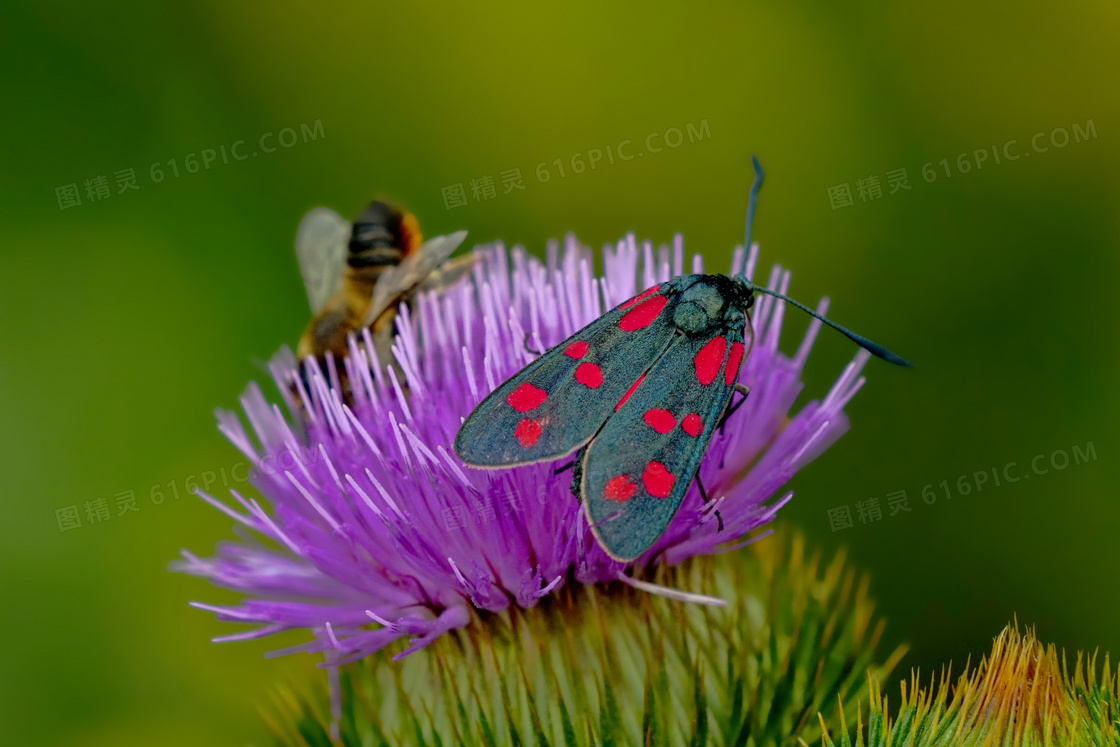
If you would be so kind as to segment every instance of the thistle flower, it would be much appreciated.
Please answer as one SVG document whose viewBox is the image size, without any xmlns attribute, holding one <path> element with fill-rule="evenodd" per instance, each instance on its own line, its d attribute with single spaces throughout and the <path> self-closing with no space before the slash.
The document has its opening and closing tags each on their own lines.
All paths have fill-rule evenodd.
<svg viewBox="0 0 1120 747">
<path fill-rule="evenodd" d="M 172 567 L 247 595 L 238 606 L 193 605 L 216 613 L 220 620 L 258 626 L 214 640 L 246 640 L 298 628 L 311 632 L 308 642 L 273 653 L 323 652 L 328 668 L 361 659 L 405 638 L 396 658 L 420 650 L 448 632 L 475 624 L 482 616 L 529 609 L 567 587 L 621 582 L 681 599 L 716 601 L 656 586 L 641 579 L 693 557 L 729 551 L 751 543 L 793 494 L 778 490 L 848 429 L 844 407 L 863 384 L 864 351 L 858 353 L 822 400 L 810 402 L 792 416 L 788 413 L 801 388 L 800 373 L 821 324 L 814 319 L 792 359 L 777 351 L 785 302 L 761 296 L 754 312 L 754 345 L 738 376 L 752 394 L 724 430 L 713 437 L 699 472 L 725 523 L 723 531 L 694 486 L 661 540 L 628 567 L 612 559 L 596 545 L 567 481 L 545 464 L 500 471 L 469 470 L 460 465 L 449 447 L 462 420 L 487 393 L 533 358 L 529 348 L 547 349 L 638 291 L 685 271 L 685 255 L 679 234 L 672 248 L 637 244 L 632 234 L 603 250 L 603 277 L 592 276 L 592 252 L 567 235 L 563 252 L 552 241 L 544 264 L 516 246 L 510 256 L 500 242 L 475 249 L 478 260 L 470 280 L 438 293 L 426 293 L 400 312 L 392 367 L 378 361 L 367 330 L 341 363 L 350 384 L 351 402 L 344 404 L 334 361 L 323 371 L 309 358 L 301 377 L 289 350 L 280 352 L 269 365 L 289 414 L 267 400 L 254 382 L 240 399 L 255 441 L 234 412 L 217 411 L 219 430 L 255 464 L 249 480 L 272 507 L 268 513 L 257 499 L 230 491 L 243 513 L 200 491 L 198 495 L 266 541 L 241 531 L 241 541 L 219 543 L 216 556 L 205 560 L 186 550 Z M 758 246 L 734 251 L 731 272 L 754 276 Z M 768 287 L 787 293 L 790 274 L 775 265 Z M 699 255 L 691 257 L 691 272 L 703 272 Z"/>
<path fill-rule="evenodd" d="M 1112 671 L 1106 654 L 1101 675 L 1098 680 L 1096 654 L 1085 660 L 1079 652 L 1071 677 L 1064 654 L 1060 661 L 1054 644 L 1044 646 L 1030 629 L 1021 635 L 1017 625 L 1006 627 L 994 641 L 991 653 L 970 671 L 967 663 L 949 697 L 951 675 L 944 670 L 923 691 L 917 672 L 901 684 L 901 707 L 893 720 L 888 713 L 888 699 L 880 693 L 878 677 L 869 675 L 871 697 L 866 738 L 861 716 L 857 714 L 856 745 L 871 747 L 904 744 L 914 747 L 1004 745 L 1008 747 L 1060 746 L 1065 747 L 1120 746 L 1120 705 L 1118 689 L 1120 670 Z M 821 740 L 824 747 L 852 747 L 846 724 L 842 720 L 835 743 L 827 731 Z"/>
<path fill-rule="evenodd" d="M 339 686 L 345 697 L 335 741 L 347 745 L 603 745 L 796 745 L 821 738 L 823 721 L 836 727 L 843 717 L 837 702 L 847 702 L 849 720 L 856 718 L 856 703 L 867 694 L 867 674 L 885 678 L 905 651 L 900 647 L 881 665 L 872 656 L 883 628 L 867 595 L 867 580 L 845 566 L 842 553 L 823 566 L 818 553 L 806 554 L 803 537 L 782 529 L 742 553 L 694 557 L 675 567 L 660 565 L 653 576 L 659 581 L 717 593 L 729 600 L 726 607 L 686 605 L 624 586 L 567 585 L 530 611 L 512 605 L 506 612 L 487 616 L 476 626 L 448 634 L 423 651 L 394 663 L 385 651 L 340 669 Z M 262 714 L 280 746 L 291 747 L 330 745 L 332 720 L 328 695 L 320 677 L 277 688 Z"/>
</svg>

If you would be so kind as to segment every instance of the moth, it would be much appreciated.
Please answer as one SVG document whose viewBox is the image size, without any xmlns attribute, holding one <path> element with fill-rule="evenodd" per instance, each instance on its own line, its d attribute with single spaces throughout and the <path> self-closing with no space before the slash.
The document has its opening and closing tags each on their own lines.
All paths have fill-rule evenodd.
<svg viewBox="0 0 1120 747">
<path fill-rule="evenodd" d="M 801 303 L 738 276 L 690 274 L 655 285 L 613 309 L 536 359 L 488 395 L 463 422 L 453 445 L 462 462 L 476 468 L 496 469 L 552 461 L 576 452 L 572 490 L 581 501 L 592 532 L 606 553 L 618 561 L 633 561 L 652 546 L 664 532 L 694 480 L 709 441 L 722 420 L 743 402 L 748 392 L 737 383 L 739 370 L 753 340 L 749 312 L 759 292 L 780 298 L 822 320 L 880 358 L 901 366 L 912 365 L 879 345 L 830 321 Z M 764 174 L 754 157 L 755 178 L 748 203 L 746 246 L 750 247 L 750 226 Z M 731 405 L 737 387 L 744 397 Z"/>
</svg>

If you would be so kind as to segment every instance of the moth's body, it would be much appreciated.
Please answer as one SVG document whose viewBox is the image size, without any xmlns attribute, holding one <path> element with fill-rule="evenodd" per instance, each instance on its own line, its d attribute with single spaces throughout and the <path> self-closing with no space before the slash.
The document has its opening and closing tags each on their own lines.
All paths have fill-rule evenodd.
<svg viewBox="0 0 1120 747">
<path fill-rule="evenodd" d="M 391 365 L 394 321 L 399 303 L 408 300 L 417 288 L 443 287 L 466 274 L 474 262 L 470 255 L 450 262 L 448 258 L 465 238 L 465 230 L 424 242 L 414 216 L 380 201 L 372 201 L 352 224 L 328 208 L 315 208 L 304 217 L 297 232 L 296 249 L 313 316 L 296 347 L 300 360 L 313 355 L 324 368 L 328 352 L 338 362 L 349 353 L 348 335 L 369 327 L 380 366 Z M 344 367 L 336 365 L 344 402 L 350 397 Z"/>
</svg>

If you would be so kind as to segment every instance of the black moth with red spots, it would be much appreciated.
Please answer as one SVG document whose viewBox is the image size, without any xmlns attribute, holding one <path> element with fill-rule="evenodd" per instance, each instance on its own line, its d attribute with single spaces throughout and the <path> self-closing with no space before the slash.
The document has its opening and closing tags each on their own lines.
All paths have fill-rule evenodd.
<svg viewBox="0 0 1120 747">
<path fill-rule="evenodd" d="M 467 465 L 485 468 L 503 468 L 559 459 L 579 450 L 573 490 L 582 500 L 593 533 L 609 555 L 622 561 L 637 558 L 661 536 L 687 493 L 710 439 L 730 401 L 746 349 L 744 334 L 749 335 L 748 310 L 754 301 L 751 289 L 744 281 L 721 275 L 687 275 L 659 284 L 614 309 L 541 356 L 490 394 L 469 416 L 456 436 L 455 451 Z"/>
<path fill-rule="evenodd" d="M 618 561 L 634 560 L 651 547 L 664 532 L 692 483 L 711 436 L 729 406 L 750 337 L 749 312 L 756 292 L 778 297 L 829 325 L 875 355 L 899 366 L 912 365 L 883 347 L 839 325 L 797 301 L 738 276 L 692 274 L 681 276 L 653 287 L 613 309 L 534 361 L 491 393 L 470 414 L 456 436 L 454 449 L 465 464 L 482 468 L 503 468 L 559 459 L 577 450 L 572 490 L 582 501 L 592 532 L 606 552 Z M 751 247 L 750 231 L 763 171 L 752 155 L 755 177 L 749 196 L 744 247 Z"/>
</svg>

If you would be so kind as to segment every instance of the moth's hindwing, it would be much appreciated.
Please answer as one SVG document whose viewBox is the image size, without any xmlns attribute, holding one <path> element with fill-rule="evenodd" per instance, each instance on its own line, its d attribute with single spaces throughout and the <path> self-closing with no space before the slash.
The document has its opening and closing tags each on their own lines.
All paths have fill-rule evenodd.
<svg viewBox="0 0 1120 747">
<path fill-rule="evenodd" d="M 601 545 L 615 559 L 629 561 L 641 555 L 662 535 L 691 485 L 711 437 L 731 397 L 745 350 L 741 324 L 695 337 L 681 336 L 659 359 L 624 405 L 609 419 L 587 447 L 582 464 L 580 493 L 591 528 Z"/>
<path fill-rule="evenodd" d="M 478 467 L 506 467 L 557 459 L 571 453 L 590 439 L 674 337 L 673 313 L 676 306 L 676 283 L 668 282 L 653 287 L 615 308 L 547 352 L 497 388 L 478 405 L 459 430 L 453 447 L 464 463 Z"/>
</svg>

